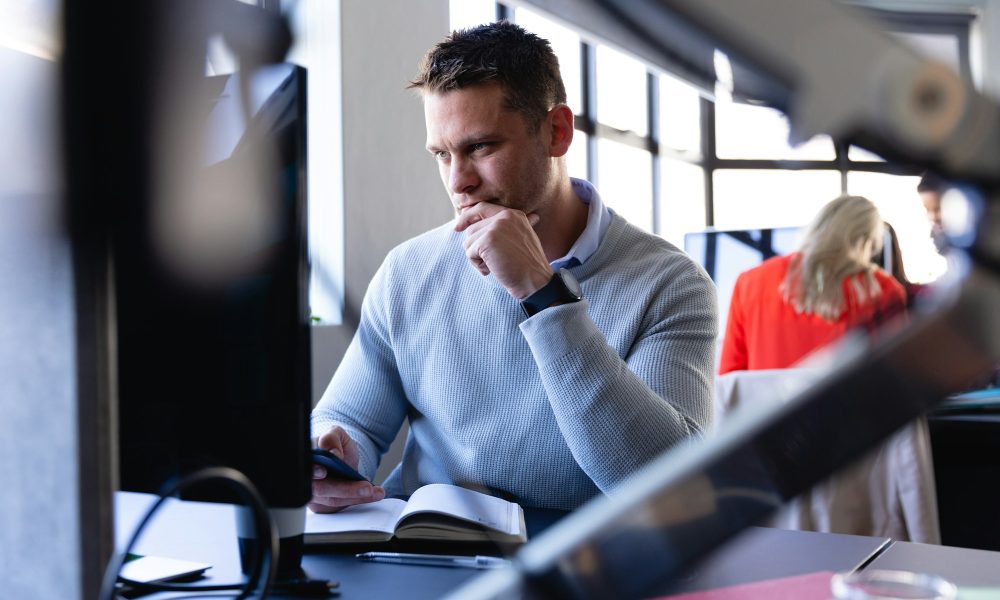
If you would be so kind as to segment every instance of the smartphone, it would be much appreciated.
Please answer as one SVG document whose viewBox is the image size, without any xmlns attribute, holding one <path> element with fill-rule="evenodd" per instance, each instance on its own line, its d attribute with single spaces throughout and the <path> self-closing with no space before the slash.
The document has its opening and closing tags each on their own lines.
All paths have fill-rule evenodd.
<svg viewBox="0 0 1000 600">
<path fill-rule="evenodd" d="M 153 583 L 166 582 L 181 579 L 187 579 L 200 576 L 213 565 L 209 564 L 163 557 L 129 554 L 121 570 L 121 576 L 133 581 L 144 583 Z"/>
<path fill-rule="evenodd" d="M 325 468 L 329 474 L 338 477 L 355 481 L 364 481 L 368 480 L 335 454 L 323 449 L 316 448 L 312 450 L 313 460 L 314 463 Z"/>
</svg>

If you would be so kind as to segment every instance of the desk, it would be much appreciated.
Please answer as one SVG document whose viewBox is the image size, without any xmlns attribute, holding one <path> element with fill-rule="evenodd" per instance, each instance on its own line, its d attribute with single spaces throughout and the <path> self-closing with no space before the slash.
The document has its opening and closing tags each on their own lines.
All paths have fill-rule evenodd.
<svg viewBox="0 0 1000 600">
<path fill-rule="evenodd" d="M 1000 587 L 1000 552 L 905 542 L 895 542 L 868 565 L 866 569 L 882 569 L 905 570 L 940 575 L 959 586 L 980 587 Z"/>
<path fill-rule="evenodd" d="M 760 528 L 752 528 L 693 568 L 667 591 L 677 593 L 822 570 L 851 570 L 889 543 L 889 539 Z M 227 505 L 172 500 L 165 503 L 161 514 L 154 518 L 136 548 L 137 552 L 213 563 L 214 567 L 207 573 L 212 583 L 239 581 L 240 575 L 233 509 Z M 473 570 L 408 566 L 360 562 L 352 554 L 308 553 L 303 557 L 302 567 L 311 577 L 332 579 L 341 582 L 342 598 L 440 598 L 481 572 Z M 121 546 L 144 511 L 154 499 L 150 495 L 121 492 L 116 495 L 116 542 Z M 525 513 L 530 538 L 560 517 L 558 512 L 527 509 Z M 144 598 L 157 599 L 174 598 L 177 594 L 155 594 Z"/>
<path fill-rule="evenodd" d="M 942 542 L 949 545 L 988 550 L 1000 550 L 1000 541 L 996 533 L 1000 528 L 1000 514 L 996 509 L 1000 499 L 1000 465 L 996 460 L 1000 446 L 1000 390 L 990 389 L 958 395 L 943 402 L 928 415 L 928 420 L 933 456 L 941 528 Z"/>
<path fill-rule="evenodd" d="M 150 523 L 135 549 L 135 553 L 163 556 L 213 564 L 202 583 L 228 583 L 241 581 L 234 511 L 232 506 L 220 504 L 182 501 L 170 498 Z M 303 568 L 310 577 L 340 581 L 343 598 L 440 598 L 482 572 L 469 569 L 440 568 L 360 562 L 353 554 L 319 553 L 307 552 L 302 561 Z M 116 547 L 121 548 L 147 509 L 156 499 L 152 495 L 118 491 L 115 496 Z M 528 509 L 525 516 L 529 538 L 537 534 L 564 514 L 558 511 Z M 180 597 L 176 594 L 161 593 L 142 597 L 155 600 Z M 286 596 L 272 595 L 276 599 Z M 231 592 L 223 597 L 233 597 Z"/>
<path fill-rule="evenodd" d="M 752 527 L 702 561 L 661 593 L 668 594 L 696 591 L 821 571 L 851 571 L 861 567 L 869 560 L 891 545 L 891 539 L 873 537 L 801 531 L 756 527 Z"/>
</svg>

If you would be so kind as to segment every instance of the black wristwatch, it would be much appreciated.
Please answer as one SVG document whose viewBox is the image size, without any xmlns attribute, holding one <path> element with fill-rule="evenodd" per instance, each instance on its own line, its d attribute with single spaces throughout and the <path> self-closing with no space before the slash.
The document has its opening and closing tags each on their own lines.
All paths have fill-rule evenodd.
<svg viewBox="0 0 1000 600">
<path fill-rule="evenodd" d="M 547 284 L 522 301 L 521 305 L 528 318 L 557 302 L 569 303 L 581 301 L 582 297 L 581 287 L 572 273 L 564 268 L 560 268 L 553 276 Z"/>
</svg>

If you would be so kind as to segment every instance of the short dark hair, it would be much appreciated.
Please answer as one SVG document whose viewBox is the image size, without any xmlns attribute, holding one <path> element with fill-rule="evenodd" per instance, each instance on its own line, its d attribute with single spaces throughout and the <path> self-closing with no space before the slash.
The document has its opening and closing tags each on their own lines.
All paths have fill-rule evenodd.
<svg viewBox="0 0 1000 600">
<path fill-rule="evenodd" d="M 936 174 L 930 171 L 925 171 L 922 175 L 917 187 L 918 193 L 931 192 L 942 193 L 946 187 L 943 179 Z"/>
<path fill-rule="evenodd" d="M 471 28 L 456 30 L 428 51 L 421 62 L 419 73 L 407 87 L 432 92 L 444 92 L 489 83 L 499 83 L 503 88 L 505 108 L 523 114 L 531 129 L 536 131 L 553 105 L 566 102 L 566 92 L 560 73 L 558 61 L 548 41 L 506 20 Z"/>
</svg>

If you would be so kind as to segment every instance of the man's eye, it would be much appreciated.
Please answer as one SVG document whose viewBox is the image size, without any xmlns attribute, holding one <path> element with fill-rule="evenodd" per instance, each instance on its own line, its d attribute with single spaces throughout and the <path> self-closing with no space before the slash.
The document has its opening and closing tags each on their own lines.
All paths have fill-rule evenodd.
<svg viewBox="0 0 1000 600">
<path fill-rule="evenodd" d="M 490 145 L 487 143 L 475 143 L 470 146 L 470 151 L 475 152 L 486 148 Z"/>
<path fill-rule="evenodd" d="M 446 151 L 438 151 L 434 153 L 434 155 L 437 160 L 447 160 L 450 156 L 450 154 Z"/>
</svg>

